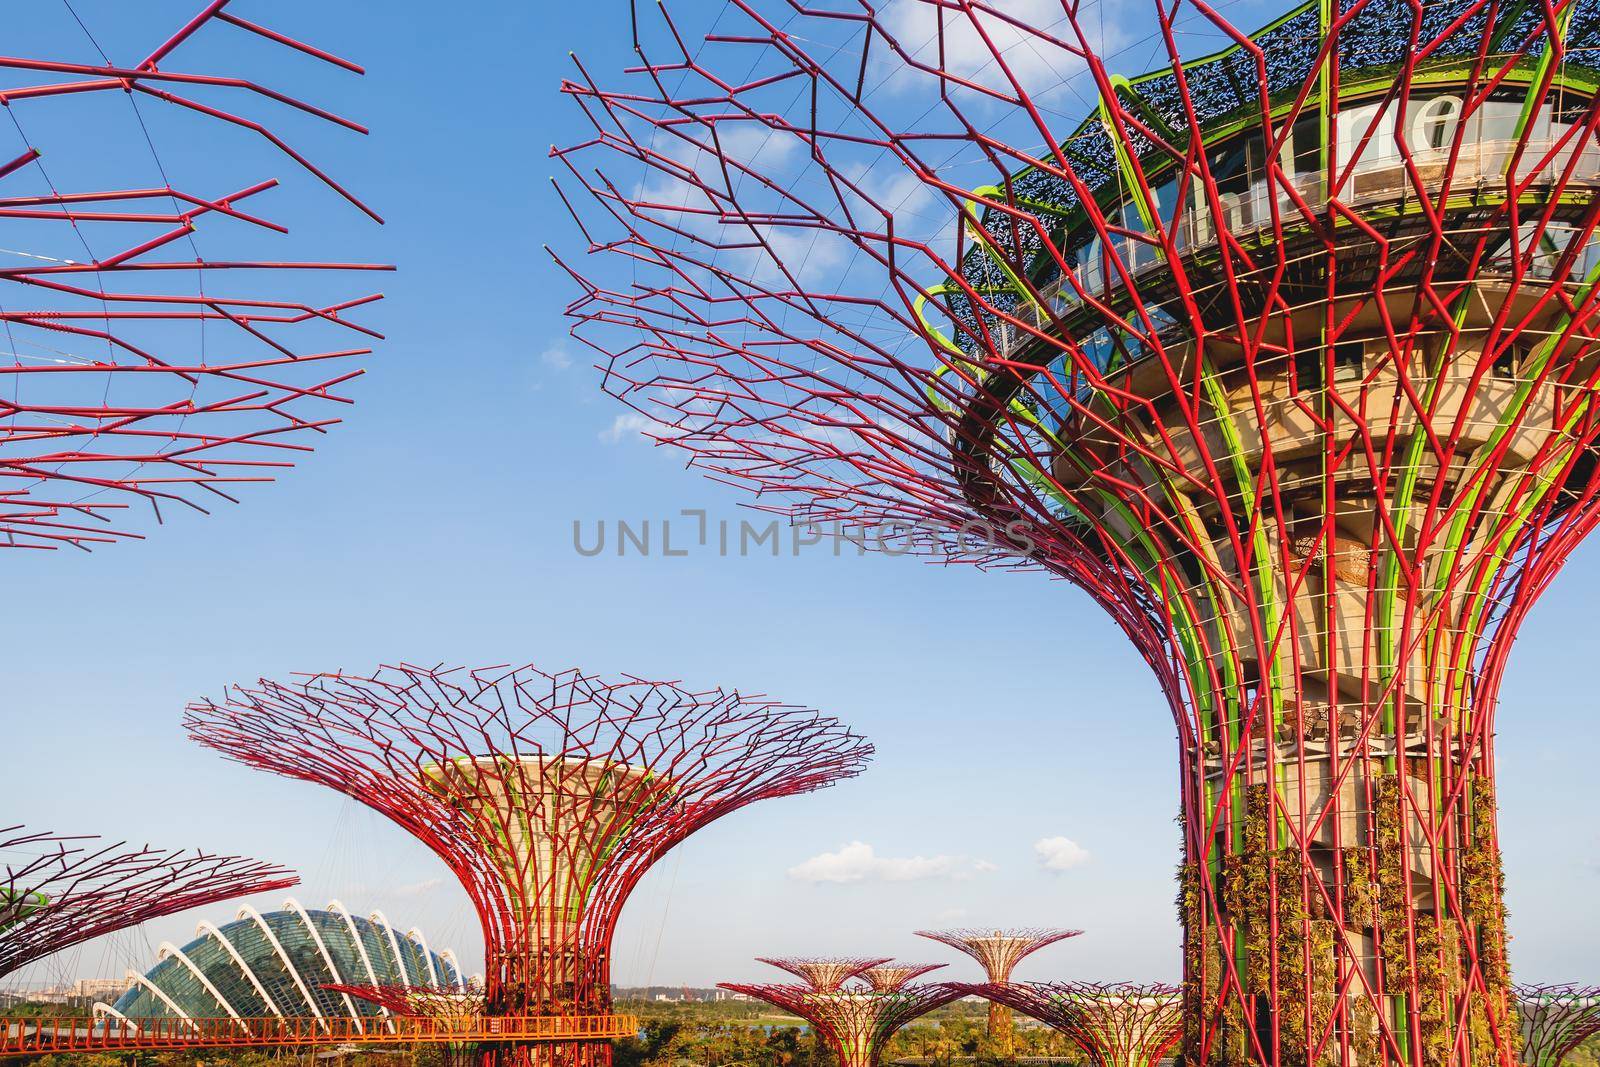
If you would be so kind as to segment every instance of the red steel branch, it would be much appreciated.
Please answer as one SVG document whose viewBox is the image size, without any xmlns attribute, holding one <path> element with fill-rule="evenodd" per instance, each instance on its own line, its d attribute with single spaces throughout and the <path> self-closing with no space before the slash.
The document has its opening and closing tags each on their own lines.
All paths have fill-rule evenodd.
<svg viewBox="0 0 1600 1067">
<path fill-rule="evenodd" d="M 1600 15 L 1568 0 L 1535 8 L 1486 0 L 1306 2 L 1251 33 L 1208 4 L 1152 0 L 1144 16 L 1118 8 L 1118 25 L 1149 27 L 1134 67 L 1099 48 L 1104 13 L 1090 5 L 1051 5 L 1036 21 L 995 0 L 910 0 L 893 6 L 735 0 L 703 41 L 663 6 L 637 10 L 639 65 L 613 88 L 580 67 L 564 88 L 594 126 L 584 143 L 558 149 L 559 187 L 590 250 L 589 266 L 561 261 L 581 289 L 570 314 L 606 369 L 605 387 L 644 416 L 653 436 L 790 519 L 980 563 L 1034 567 L 1079 584 L 1109 612 L 1156 674 L 1177 724 L 1182 763 L 1185 1062 L 1506 1065 L 1516 1058 L 1492 754 L 1499 688 L 1513 639 L 1532 606 L 1599 518 L 1600 113 L 1594 90 Z"/>
<path fill-rule="evenodd" d="M 891 993 L 851 986 L 821 992 L 807 985 L 720 983 L 720 988 L 762 1000 L 809 1021 L 815 1032 L 832 1049 L 842 1067 L 876 1067 L 890 1039 L 907 1024 L 963 994 L 956 986 L 929 983 L 906 985 Z"/>
<path fill-rule="evenodd" d="M 963 987 L 968 991 L 1000 1003 L 1047 1024 L 1071 1038 L 1088 1054 L 1094 1067 L 1158 1067 L 1182 1036 L 1182 1002 L 1178 988 L 1161 984 L 1068 982 L 1064 983 L 990 984 Z"/>
<path fill-rule="evenodd" d="M 107 843 L 96 837 L 67 837 L 14 826 L 0 829 L 0 978 L 47 956 L 99 936 L 132 927 L 152 919 L 228 899 L 293 886 L 299 878 L 283 867 L 244 858 Z"/>
<path fill-rule="evenodd" d="M 889 962 L 888 957 L 780 957 L 776 958 L 758 958 L 758 961 L 788 972 L 799 978 L 812 989 L 819 992 L 830 992 L 838 990 L 845 982 L 869 969 Z"/>
<path fill-rule="evenodd" d="M 375 676 L 313 675 L 292 684 L 269 682 L 233 688 L 221 701 L 191 704 L 185 723 L 192 738 L 240 763 L 338 790 L 389 818 L 430 848 L 457 876 L 477 910 L 485 938 L 487 1010 L 500 1015 L 592 1015 L 610 1011 L 610 943 L 619 913 L 638 880 L 662 855 L 706 824 L 755 801 L 805 793 L 860 773 L 872 747 L 831 718 L 758 696 L 631 679 L 612 681 L 571 671 L 549 674 L 534 667 L 470 669 L 383 667 Z"/>
<path fill-rule="evenodd" d="M 1519 985 L 1516 989 L 1517 1004 L 1522 1026 L 1522 1048 L 1520 1062 L 1531 1067 L 1559 1067 L 1570 1053 L 1600 1031 L 1600 988 L 1565 984 L 1561 985 Z"/>
<path fill-rule="evenodd" d="M 295 146 L 281 126 L 286 116 L 364 134 L 361 125 L 244 73 L 220 73 L 215 51 L 253 38 L 286 67 L 308 60 L 359 74 L 357 65 L 238 14 L 229 0 L 211 0 L 145 55 L 90 64 L 43 56 L 0 55 L 0 103 L 18 137 L 0 152 L 0 547 L 83 547 L 134 536 L 119 513 L 142 501 L 160 518 L 164 506 L 177 503 L 203 511 L 208 500 L 233 500 L 238 486 L 271 479 L 310 447 L 298 441 L 332 427 L 375 332 L 355 314 L 380 296 L 358 293 L 311 301 L 307 281 L 318 274 L 385 269 L 362 263 L 276 260 L 249 253 L 289 230 L 266 213 L 277 178 L 242 169 L 239 140 L 253 141 L 377 221 L 375 213 Z M 236 174 L 185 180 L 178 156 L 209 145 L 208 158 Z M 162 155 L 163 126 L 184 126 L 182 149 Z M 107 129 L 130 129 L 136 149 L 119 149 Z M 80 44 L 90 27 L 67 21 Z"/>
</svg>

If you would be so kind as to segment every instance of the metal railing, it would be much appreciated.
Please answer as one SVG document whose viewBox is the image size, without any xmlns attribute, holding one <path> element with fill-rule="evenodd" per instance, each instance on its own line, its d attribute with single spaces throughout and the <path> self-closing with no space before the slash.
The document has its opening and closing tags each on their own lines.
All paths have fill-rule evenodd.
<svg viewBox="0 0 1600 1067">
<path fill-rule="evenodd" d="M 577 1016 L 482 1016 L 470 1015 L 367 1017 L 151 1018 L 144 1019 L 63 1017 L 0 1019 L 0 1056 L 33 1055 L 61 1051 L 161 1050 L 210 1047 L 423 1044 L 490 1042 L 554 1042 L 574 1040 L 607 1040 L 637 1035 L 640 1027 L 636 1016 L 614 1014 Z"/>
</svg>

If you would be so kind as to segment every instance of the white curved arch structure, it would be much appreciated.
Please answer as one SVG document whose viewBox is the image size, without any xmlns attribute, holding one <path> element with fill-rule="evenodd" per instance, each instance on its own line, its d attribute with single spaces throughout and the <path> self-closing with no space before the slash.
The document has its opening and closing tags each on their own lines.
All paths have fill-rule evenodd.
<svg viewBox="0 0 1600 1067">
<path fill-rule="evenodd" d="M 413 981 L 405 962 L 405 957 L 401 950 L 398 938 L 392 926 L 382 911 L 375 909 L 368 915 L 368 921 L 379 927 L 385 934 L 393 955 L 397 969 L 402 979 L 401 984 L 409 986 Z"/>
<path fill-rule="evenodd" d="M 348 909 L 336 898 L 328 903 L 327 911 L 342 918 L 348 934 L 366 971 L 369 984 L 376 986 L 382 984 L 376 973 L 360 933 Z M 394 1033 L 395 1029 L 390 1009 L 380 1004 L 379 1009 L 380 1015 L 386 1019 L 389 1031 Z M 349 996 L 343 996 L 354 1014 L 354 1007 Z M 335 970 L 335 977 L 340 977 Z"/>
<path fill-rule="evenodd" d="M 407 939 L 412 941 L 420 947 L 423 958 L 427 965 L 429 973 L 429 983 L 436 988 L 441 984 L 433 960 L 433 956 L 428 947 L 425 936 L 419 928 L 414 927 L 406 932 Z"/>
<path fill-rule="evenodd" d="M 221 927 L 205 920 L 197 924 L 195 939 L 183 948 L 163 941 L 156 954 L 157 965 L 147 973 L 127 972 L 130 988 L 115 1004 L 95 1003 L 94 1018 L 137 1028 L 135 1016 L 167 1014 L 195 1030 L 198 1017 L 224 1014 L 242 1028 L 246 1019 L 263 1012 L 285 1019 L 311 1013 L 324 1033 L 331 1031 L 329 1008 L 321 1007 L 318 996 L 328 979 L 321 977 L 320 967 L 337 983 L 418 986 L 466 991 L 459 959 L 447 948 L 434 957 L 421 930 L 413 927 L 402 938 L 380 910 L 358 919 L 341 901 L 333 900 L 315 917 L 292 896 L 269 918 L 247 904 L 239 907 L 234 923 Z M 339 994 L 356 1027 L 367 1033 L 369 1020 L 381 1017 L 390 1033 L 397 1029 L 393 1012 L 383 1005 L 363 1016 L 353 996 Z M 427 966 L 425 976 L 406 955 L 419 950 Z M 331 931 L 340 924 L 351 942 L 348 950 Z M 261 1001 L 258 1012 L 238 974 Z M 170 993 L 160 985 L 167 976 L 177 979 Z M 304 1008 L 292 1003 L 291 986 L 304 1001 Z M 317 922 L 333 922 L 325 939 Z M 364 937 L 370 934 L 376 937 L 370 948 Z M 455 970 L 447 980 L 443 972 L 447 966 Z M 287 981 L 277 975 L 277 967 L 285 972 Z M 191 1002 L 187 1011 L 178 1000 Z"/>
<path fill-rule="evenodd" d="M 209 937 L 221 946 L 234 964 L 250 983 L 262 1000 L 264 1006 L 280 1016 L 287 1015 L 283 1007 L 269 993 L 229 939 L 214 924 L 203 920 L 196 927 L 196 938 Z"/>
<path fill-rule="evenodd" d="M 193 1022 L 190 1016 L 186 1013 L 172 1000 L 168 994 L 144 975 L 129 970 L 128 975 L 133 981 L 134 986 L 146 990 L 156 997 L 167 1006 L 174 1016 L 184 1023 L 197 1034 L 201 1033 L 199 1027 Z"/>
<path fill-rule="evenodd" d="M 321 956 L 330 974 L 336 981 L 345 982 L 349 978 L 341 974 L 332 956 L 310 917 L 297 899 L 290 897 L 284 901 L 284 908 L 292 911 L 300 917 L 308 934 Z M 359 1032 L 365 1034 L 365 1027 L 351 997 L 347 994 L 340 995 Z"/>
<path fill-rule="evenodd" d="M 244 905 L 237 916 L 241 919 L 248 918 L 252 920 L 274 951 L 301 993 L 313 1016 L 317 1018 L 324 1032 L 329 1030 L 326 1019 L 300 973 L 276 936 L 260 914 L 252 906 Z"/>
<path fill-rule="evenodd" d="M 440 959 L 449 963 L 454 974 L 456 987 L 459 992 L 466 992 L 466 985 L 460 963 L 451 948 L 444 948 L 438 954 Z"/>
<path fill-rule="evenodd" d="M 183 950 L 170 942 L 163 941 L 158 948 L 157 957 L 158 961 L 169 958 L 177 958 L 189 972 L 235 1023 L 241 1030 L 245 1028 L 240 1014 L 221 992 Z M 191 1017 L 180 1010 L 182 1016 L 186 1021 Z M 154 985 L 145 981 L 146 985 Z"/>
</svg>

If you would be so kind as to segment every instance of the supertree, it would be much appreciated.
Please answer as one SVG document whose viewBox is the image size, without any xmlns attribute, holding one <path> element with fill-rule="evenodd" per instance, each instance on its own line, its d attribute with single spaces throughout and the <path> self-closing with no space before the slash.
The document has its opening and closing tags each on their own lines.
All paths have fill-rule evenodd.
<svg viewBox="0 0 1600 1067">
<path fill-rule="evenodd" d="M 714 690 L 698 692 L 632 678 L 613 681 L 572 671 L 549 674 L 534 667 L 469 669 L 384 667 L 372 677 L 321 673 L 290 685 L 267 681 L 191 705 L 185 722 L 192 738 L 244 764 L 336 789 L 384 815 L 427 845 L 457 876 L 477 911 L 486 943 L 485 1010 L 492 1015 L 589 1017 L 610 1013 L 611 939 L 621 908 L 639 879 L 662 855 L 702 826 L 752 802 L 808 792 L 861 772 L 872 748 L 832 718 L 756 696 Z M 609 1060 L 609 1045 L 557 1043 L 539 1048 L 561 1062 Z M 511 1047 L 490 1056 L 523 1059 L 530 1051 Z"/>
<path fill-rule="evenodd" d="M 893 991 L 881 991 L 856 983 L 821 990 L 810 985 L 719 983 L 720 988 L 762 1000 L 809 1021 L 816 1036 L 832 1049 L 841 1067 L 876 1067 L 887 1044 L 900 1029 L 922 1016 L 964 994 L 960 987 L 943 983 L 903 984 Z"/>
<path fill-rule="evenodd" d="M 1004 985 L 1010 983 L 1013 970 L 1022 959 L 1047 946 L 1080 934 L 1078 930 L 1013 928 L 1001 930 L 961 929 L 938 931 L 917 931 L 918 935 L 941 942 L 969 955 L 983 967 L 988 983 L 992 985 Z M 988 1016 L 988 1034 L 1004 1050 L 1010 1050 L 1012 1021 L 1010 1010 L 1004 1002 L 992 998 Z"/>
<path fill-rule="evenodd" d="M 639 12 L 639 68 L 616 90 L 582 72 L 565 86 L 596 126 L 590 140 L 557 153 L 590 196 L 565 195 L 597 258 L 570 311 L 608 367 L 606 386 L 716 478 L 754 488 L 760 505 L 821 530 L 986 563 L 1036 567 L 1082 586 L 1109 612 L 1156 674 L 1178 726 L 1184 843 L 1180 882 L 1187 1063 L 1508 1064 L 1516 1059 L 1494 786 L 1494 711 L 1512 640 L 1537 598 L 1600 515 L 1594 409 L 1600 150 L 1594 142 L 1600 7 L 1561 0 L 1537 7 L 1500 0 L 1309 0 L 1254 33 L 1239 30 L 1211 3 L 1152 0 L 1147 11 L 958 0 L 835 3 L 736 0 L 703 42 L 665 15 Z"/>
<path fill-rule="evenodd" d="M 945 964 L 913 964 L 895 961 L 864 968 L 857 974 L 875 993 L 890 993 L 897 992 L 909 982 L 918 977 L 934 970 L 943 968 Z"/>
<path fill-rule="evenodd" d="M 191 17 L 161 27 L 162 5 L 142 5 L 99 28 L 68 4 L 23 0 L 7 8 L 7 55 L 0 56 L 0 101 L 12 147 L 0 147 L 0 484 L 0 547 L 85 547 L 134 535 L 118 514 L 143 501 L 161 518 L 164 505 L 180 504 L 204 511 L 206 500 L 231 500 L 239 484 L 269 480 L 309 446 L 297 440 L 328 429 L 374 333 L 350 315 L 378 296 L 316 294 L 311 274 L 376 268 L 360 263 L 285 260 L 276 246 L 289 227 L 261 212 L 278 180 L 263 168 L 286 164 L 377 220 L 378 216 L 292 144 L 288 118 L 308 124 L 307 137 L 325 138 L 321 125 L 366 133 L 362 126 L 283 89 L 285 68 L 321 66 L 362 73 L 355 64 L 239 14 L 226 0 L 207 2 Z M 124 37 L 141 38 L 143 50 L 116 56 Z"/>
<path fill-rule="evenodd" d="M 1523 1044 L 1520 1062 L 1531 1067 L 1559 1067 L 1571 1052 L 1600 1031 L 1600 988 L 1565 984 L 1561 985 L 1519 985 L 1515 987 L 1516 1006 L 1520 1017 Z"/>
<path fill-rule="evenodd" d="M 1065 1034 L 1088 1054 L 1094 1067 L 1158 1067 L 1182 1037 L 1182 1003 L 1179 988 L 1163 984 L 1067 982 L 1055 983 L 992 984 L 962 987 L 1038 1020 Z"/>
<path fill-rule="evenodd" d="M 869 969 L 890 962 L 888 957 L 773 957 L 769 958 L 758 958 L 757 961 L 791 973 L 802 980 L 810 988 L 819 992 L 830 992 L 838 990 L 845 982 Z"/>
<path fill-rule="evenodd" d="M 38 960 L 91 939 L 167 915 L 227 899 L 293 886 L 299 879 L 285 868 L 249 859 L 200 852 L 137 847 L 86 836 L 67 836 L 28 830 L 21 825 L 0 828 L 0 978 Z"/>
</svg>

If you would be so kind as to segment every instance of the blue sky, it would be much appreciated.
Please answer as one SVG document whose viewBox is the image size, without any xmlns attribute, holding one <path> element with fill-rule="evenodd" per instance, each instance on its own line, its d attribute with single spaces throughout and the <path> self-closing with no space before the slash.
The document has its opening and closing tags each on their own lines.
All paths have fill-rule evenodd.
<svg viewBox="0 0 1600 1067">
<path fill-rule="evenodd" d="M 572 666 L 764 691 L 833 712 L 874 739 L 880 755 L 867 776 L 817 795 L 752 807 L 697 836 L 650 875 L 627 909 L 617 943 L 618 981 L 705 984 L 759 974 L 753 955 L 869 951 L 957 963 L 949 951 L 910 936 L 917 926 L 970 923 L 1064 925 L 1089 932 L 1036 958 L 1024 973 L 1037 977 L 1173 978 L 1179 965 L 1171 873 L 1177 859 L 1175 734 L 1155 683 L 1107 619 L 1078 591 L 1061 583 L 869 556 L 585 558 L 573 549 L 573 522 L 660 520 L 694 508 L 737 523 L 741 499 L 628 433 L 561 319 L 569 287 L 539 248 L 579 245 L 548 184 L 547 146 L 585 135 L 556 89 L 574 48 L 596 72 L 628 63 L 625 4 L 482 3 L 445 17 L 437 5 L 273 2 L 272 24 L 366 63 L 366 80 L 315 77 L 320 98 L 370 124 L 370 139 L 313 135 L 318 152 L 390 220 L 380 231 L 298 182 L 284 203 L 317 221 L 308 239 L 347 256 L 398 263 L 372 320 L 388 334 L 343 425 L 295 472 L 208 517 L 176 513 L 147 540 L 83 553 L 6 555 L 4 822 L 244 852 L 299 868 L 307 905 L 337 896 L 354 910 L 378 907 L 478 966 L 477 934 L 463 898 L 427 852 L 341 796 L 236 768 L 184 741 L 177 723 L 184 703 L 234 681 L 397 661 Z M 1525 628 L 1504 688 L 1499 755 L 1515 964 L 1524 980 L 1582 978 L 1600 946 L 1592 786 L 1600 745 L 1586 668 L 1600 653 L 1590 613 L 1600 581 L 1600 555 L 1583 549 Z M 145 960 L 158 940 L 186 941 L 199 915 L 183 916 L 61 958 L 24 976 L 30 981 L 121 970 Z M 1067 870 L 1049 870 L 1034 846 L 1067 837 L 1088 855 Z M 860 874 L 848 882 L 813 882 L 789 875 L 792 868 Z"/>
</svg>

